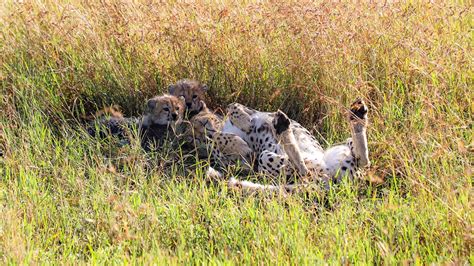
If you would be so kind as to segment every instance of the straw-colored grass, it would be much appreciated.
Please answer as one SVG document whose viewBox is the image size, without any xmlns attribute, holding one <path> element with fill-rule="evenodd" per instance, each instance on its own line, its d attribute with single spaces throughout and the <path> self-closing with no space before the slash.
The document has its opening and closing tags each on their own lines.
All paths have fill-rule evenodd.
<svg viewBox="0 0 474 266">
<path fill-rule="evenodd" d="M 124 1 L 108 4 L 91 1 L 4 1 L 0 6 L 0 147 L 4 154 L 0 160 L 0 258 L 6 263 L 67 263 L 172 262 L 309 263 L 473 263 L 472 163 L 473 159 L 473 9 L 469 1 L 430 4 L 417 1 L 401 3 L 330 3 L 326 1 L 231 1 L 184 3 L 180 2 Z M 218 108 L 235 101 L 263 110 L 281 109 L 313 131 L 325 146 L 342 141 L 350 135 L 344 116 L 345 107 L 356 97 L 365 98 L 370 108 L 369 146 L 373 165 L 366 174 L 367 179 L 383 181 L 382 185 L 364 182 L 341 184 L 323 195 L 304 193 L 284 197 L 268 195 L 244 195 L 227 190 L 225 181 L 211 184 L 203 177 L 206 161 L 184 169 L 182 162 L 169 163 L 172 154 L 147 154 L 134 144 L 121 150 L 85 134 L 79 119 L 106 105 L 118 104 L 128 116 L 140 114 L 146 98 L 163 92 L 168 84 L 185 77 L 198 79 L 209 85 L 209 105 Z"/>
</svg>

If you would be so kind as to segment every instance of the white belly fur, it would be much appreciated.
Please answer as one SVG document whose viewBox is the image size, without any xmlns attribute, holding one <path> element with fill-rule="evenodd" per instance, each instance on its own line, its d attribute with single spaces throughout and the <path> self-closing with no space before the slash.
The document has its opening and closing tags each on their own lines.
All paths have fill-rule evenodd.
<svg viewBox="0 0 474 266">
<path fill-rule="evenodd" d="M 229 119 L 226 119 L 222 130 L 223 133 L 231 133 L 236 135 L 248 142 L 247 138 L 247 134 L 232 124 Z"/>
</svg>

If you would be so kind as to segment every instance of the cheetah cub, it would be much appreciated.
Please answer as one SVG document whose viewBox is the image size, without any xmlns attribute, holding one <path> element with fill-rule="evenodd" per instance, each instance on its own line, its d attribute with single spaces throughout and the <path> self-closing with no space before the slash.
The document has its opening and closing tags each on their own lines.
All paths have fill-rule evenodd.
<svg viewBox="0 0 474 266">
<path fill-rule="evenodd" d="M 109 135 L 116 136 L 120 139 L 121 145 L 126 145 L 130 143 L 130 136 L 131 130 L 137 129 L 141 140 L 142 146 L 145 150 L 149 150 L 151 141 L 160 142 L 175 131 L 177 127 L 182 121 L 185 108 L 183 100 L 171 95 L 163 95 L 152 98 L 147 101 L 144 114 L 140 117 L 124 117 L 117 107 L 112 107 L 106 108 L 96 113 L 95 120 L 89 124 L 87 130 L 90 135 L 104 138 Z"/>
<path fill-rule="evenodd" d="M 190 119 L 190 127 L 187 133 L 196 143 L 198 145 L 203 145 L 206 150 L 211 152 L 213 158 L 220 166 L 225 167 L 240 162 L 249 167 L 251 158 L 252 150 L 244 140 L 235 134 L 222 132 L 223 124 L 223 118 L 208 109 L 203 100 L 200 104 L 202 107 L 201 111 Z"/>
<path fill-rule="evenodd" d="M 199 82 L 199 81 L 188 79 L 182 79 L 168 87 L 169 94 L 178 97 L 183 97 L 185 102 L 185 106 L 189 116 L 191 117 L 197 114 L 202 111 L 205 107 L 204 103 L 205 95 L 208 89 L 208 86 Z"/>
</svg>

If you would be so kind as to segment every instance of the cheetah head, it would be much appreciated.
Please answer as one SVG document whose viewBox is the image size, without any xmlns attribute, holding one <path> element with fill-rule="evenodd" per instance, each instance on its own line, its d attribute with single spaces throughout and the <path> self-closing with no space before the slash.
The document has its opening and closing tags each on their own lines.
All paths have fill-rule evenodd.
<svg viewBox="0 0 474 266">
<path fill-rule="evenodd" d="M 206 91 L 208 90 L 208 86 L 199 82 L 195 80 L 186 79 L 182 79 L 175 84 L 170 85 L 168 88 L 169 94 L 173 95 L 177 97 L 184 97 L 186 109 L 190 115 L 195 115 L 204 109 L 202 105 Z"/>
<path fill-rule="evenodd" d="M 177 123 L 181 121 L 183 117 L 185 107 L 184 106 L 184 100 L 171 95 L 163 95 L 161 96 L 157 96 L 148 100 L 146 104 L 146 109 L 145 113 L 143 117 L 143 126 L 160 125 L 169 125 Z"/>
<path fill-rule="evenodd" d="M 115 105 L 111 105 L 113 106 L 106 107 L 100 110 L 95 113 L 94 118 L 110 118 L 118 120 L 122 120 L 124 117 L 121 111 L 119 106 Z"/>
<path fill-rule="evenodd" d="M 200 142 L 204 142 L 208 138 L 212 139 L 215 133 L 221 131 L 223 126 L 223 122 L 221 118 L 219 118 L 216 114 L 212 112 L 207 109 L 205 104 L 203 103 L 205 110 L 192 117 L 190 121 L 191 127 L 188 135 L 193 137 Z"/>
</svg>

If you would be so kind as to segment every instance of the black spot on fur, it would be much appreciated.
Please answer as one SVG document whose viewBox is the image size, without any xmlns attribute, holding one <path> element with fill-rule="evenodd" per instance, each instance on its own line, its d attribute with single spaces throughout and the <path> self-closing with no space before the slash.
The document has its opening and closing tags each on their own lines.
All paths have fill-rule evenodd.
<svg viewBox="0 0 474 266">
<path fill-rule="evenodd" d="M 275 161 L 274 160 L 274 158 L 270 157 L 269 160 L 271 162 Z"/>
<path fill-rule="evenodd" d="M 343 171 L 346 171 L 348 169 L 346 168 L 348 167 L 345 166 L 341 167 L 342 172 Z"/>
</svg>

